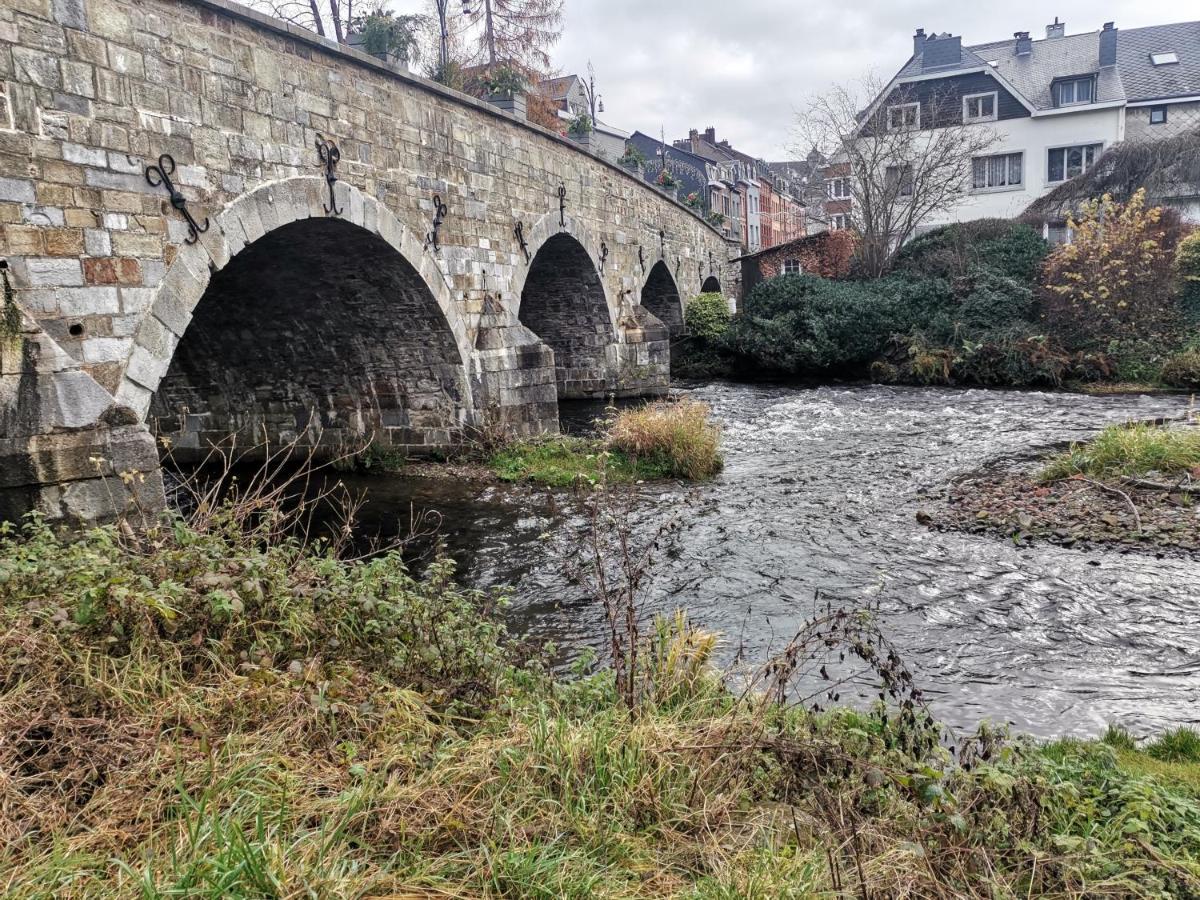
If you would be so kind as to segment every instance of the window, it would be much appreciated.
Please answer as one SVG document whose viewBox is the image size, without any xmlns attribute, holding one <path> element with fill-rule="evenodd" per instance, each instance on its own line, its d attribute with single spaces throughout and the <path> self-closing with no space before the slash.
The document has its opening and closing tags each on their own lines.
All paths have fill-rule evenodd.
<svg viewBox="0 0 1200 900">
<path fill-rule="evenodd" d="M 1023 153 L 1014 153 L 977 157 L 972 160 L 972 190 L 979 191 L 1019 187 L 1023 182 Z"/>
<path fill-rule="evenodd" d="M 1053 86 L 1055 105 L 1062 106 L 1091 103 L 1095 94 L 1093 90 L 1094 82 L 1092 75 L 1087 77 L 1064 80 L 1055 82 Z"/>
<path fill-rule="evenodd" d="M 838 214 L 831 217 L 830 222 L 830 230 L 846 230 L 849 226 L 849 217 L 845 214 Z"/>
<path fill-rule="evenodd" d="M 851 196 L 849 179 L 845 177 L 831 179 L 829 187 L 829 196 L 833 199 L 849 199 Z"/>
<path fill-rule="evenodd" d="M 1045 223 L 1043 236 L 1050 244 L 1055 246 L 1072 243 L 1073 237 L 1073 231 L 1064 223 Z"/>
<path fill-rule="evenodd" d="M 1168 52 L 1156 52 L 1150 54 L 1150 58 L 1153 65 L 1157 66 L 1174 64 L 1178 64 L 1179 60 L 1176 52 L 1172 51 Z"/>
<path fill-rule="evenodd" d="M 1088 170 L 1094 163 L 1102 147 L 1102 144 L 1090 144 L 1049 149 L 1048 153 L 1047 182 L 1060 182 L 1077 176 Z"/>
<path fill-rule="evenodd" d="M 898 185 L 898 196 L 905 197 L 913 195 L 913 170 L 910 164 L 888 166 L 886 170 L 886 184 L 890 190 Z"/>
<path fill-rule="evenodd" d="M 995 121 L 997 117 L 997 106 L 998 92 L 964 95 L 963 100 L 963 121 L 968 122 Z"/>
<path fill-rule="evenodd" d="M 1149 115 L 1149 122 L 1151 125 L 1164 124 L 1167 122 L 1167 106 L 1156 106 L 1150 108 Z"/>
<path fill-rule="evenodd" d="M 784 261 L 782 267 L 782 274 L 787 275 L 799 275 L 803 273 L 803 269 L 799 260 L 789 259 Z"/>
<path fill-rule="evenodd" d="M 920 124 L 920 104 L 915 102 L 891 106 L 887 108 L 887 124 L 889 130 L 898 130 L 918 128 Z"/>
</svg>

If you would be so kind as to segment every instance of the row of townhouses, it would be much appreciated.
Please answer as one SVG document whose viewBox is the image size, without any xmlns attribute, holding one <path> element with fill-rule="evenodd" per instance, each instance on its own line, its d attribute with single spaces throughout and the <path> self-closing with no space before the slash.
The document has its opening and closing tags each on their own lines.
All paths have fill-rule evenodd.
<svg viewBox="0 0 1200 900">
<path fill-rule="evenodd" d="M 708 127 L 703 132 L 693 129 L 687 138 L 668 143 L 639 131 L 633 134 L 627 142 L 646 180 L 675 195 L 693 207 L 728 236 L 739 241 L 747 252 L 754 252 L 792 240 L 806 233 L 806 211 L 803 197 L 804 185 L 792 172 L 737 150 L 726 140 L 718 140 L 714 127 Z"/>
<path fill-rule="evenodd" d="M 1200 130 L 1200 21 L 1121 30 L 1112 21 L 1093 31 L 1067 35 L 1066 24 L 1056 19 L 1036 41 L 1028 32 L 1017 32 L 1009 39 L 967 46 L 959 36 L 915 31 L 912 54 L 861 118 L 865 122 L 883 122 L 888 129 L 931 129 L 969 126 L 993 130 L 995 140 L 985 153 L 970 159 L 960 195 L 952 207 L 922 222 L 922 229 L 981 217 L 1018 217 L 1037 199 L 1091 169 L 1112 146 L 1130 142 L 1154 141 Z M 822 171 L 826 192 L 814 217 L 834 229 L 853 223 L 854 178 L 845 165 L 833 161 Z M 1200 221 L 1200 197 L 1194 184 L 1181 184 L 1152 199 L 1178 208 L 1187 220 Z M 1068 239 L 1062 220 L 1043 222 L 1046 237 L 1058 241 Z"/>
</svg>

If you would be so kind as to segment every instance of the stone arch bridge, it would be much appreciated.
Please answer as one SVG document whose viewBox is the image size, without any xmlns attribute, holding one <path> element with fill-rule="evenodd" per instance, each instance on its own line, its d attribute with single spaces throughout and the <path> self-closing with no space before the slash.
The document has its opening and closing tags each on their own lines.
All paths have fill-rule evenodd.
<svg viewBox="0 0 1200 900">
<path fill-rule="evenodd" d="M 498 426 L 518 435 L 555 431 L 558 399 L 661 395 L 669 385 L 669 334 L 682 328 L 682 298 L 731 279 L 736 248 L 684 207 L 617 167 L 505 112 L 224 0 L 9 0 L 0 9 L 0 258 L 7 288 L 0 345 L 0 520 L 36 508 L 53 520 L 90 521 L 135 500 L 152 507 L 163 502 L 155 434 L 186 454 L 235 437 L 242 445 L 293 440 L 325 448 L 371 439 L 421 452 L 453 446 L 473 427 Z"/>
</svg>

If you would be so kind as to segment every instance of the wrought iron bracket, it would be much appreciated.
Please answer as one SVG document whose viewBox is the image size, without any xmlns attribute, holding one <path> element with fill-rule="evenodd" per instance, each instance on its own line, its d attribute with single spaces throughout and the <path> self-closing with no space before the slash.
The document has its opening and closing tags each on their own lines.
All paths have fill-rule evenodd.
<svg viewBox="0 0 1200 900">
<path fill-rule="evenodd" d="M 326 215 L 340 215 L 343 211 L 337 208 L 334 190 L 334 186 L 338 179 L 336 171 L 340 158 L 340 150 L 335 143 L 318 134 L 315 143 L 320 163 L 324 167 L 329 194 L 329 202 L 324 208 Z"/>
<path fill-rule="evenodd" d="M 189 235 L 184 242 L 192 245 L 198 241 L 199 235 L 209 230 L 210 224 L 207 216 L 202 225 L 198 224 L 187 207 L 187 201 L 174 184 L 170 176 L 176 171 L 176 162 L 170 154 L 161 154 L 156 165 L 148 166 L 145 171 L 145 178 L 152 187 L 164 187 L 170 197 L 170 205 L 184 216 L 189 228 Z"/>
<path fill-rule="evenodd" d="M 644 256 L 644 251 L 643 247 L 639 243 L 638 251 L 639 265 L 643 274 L 645 274 L 646 266 Z"/>
<path fill-rule="evenodd" d="M 565 217 L 567 190 L 564 183 L 559 185 L 558 194 L 560 210 L 560 227 L 565 229 Z"/>
<path fill-rule="evenodd" d="M 599 270 L 602 276 L 604 273 L 606 262 L 609 255 L 609 249 L 603 240 L 601 243 L 600 261 Z"/>
<path fill-rule="evenodd" d="M 434 216 L 432 230 L 427 236 L 425 247 L 432 246 L 435 252 L 439 252 L 441 248 L 439 236 L 440 234 L 440 228 L 444 221 L 447 212 L 447 208 L 439 194 L 434 194 L 433 198 Z"/>
<path fill-rule="evenodd" d="M 704 271 L 702 262 L 697 262 L 698 274 L 698 279 L 703 282 L 704 279 Z"/>
<path fill-rule="evenodd" d="M 665 261 L 665 230 L 660 230 L 659 234 L 660 240 L 660 258 Z"/>
<path fill-rule="evenodd" d="M 514 234 L 525 257 L 527 264 L 531 262 L 531 255 L 529 250 L 524 232 L 523 222 L 518 220 L 514 229 Z"/>
</svg>

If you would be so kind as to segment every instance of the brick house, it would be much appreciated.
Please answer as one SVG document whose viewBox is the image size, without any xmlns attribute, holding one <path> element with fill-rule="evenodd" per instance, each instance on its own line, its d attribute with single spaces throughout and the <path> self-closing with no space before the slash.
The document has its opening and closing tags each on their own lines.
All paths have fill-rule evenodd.
<svg viewBox="0 0 1200 900">
<path fill-rule="evenodd" d="M 746 295 L 760 282 L 785 274 L 812 274 L 827 278 L 843 278 L 849 273 L 850 261 L 855 249 L 856 239 L 853 232 L 844 229 L 824 231 L 740 257 L 742 297 Z"/>
</svg>

